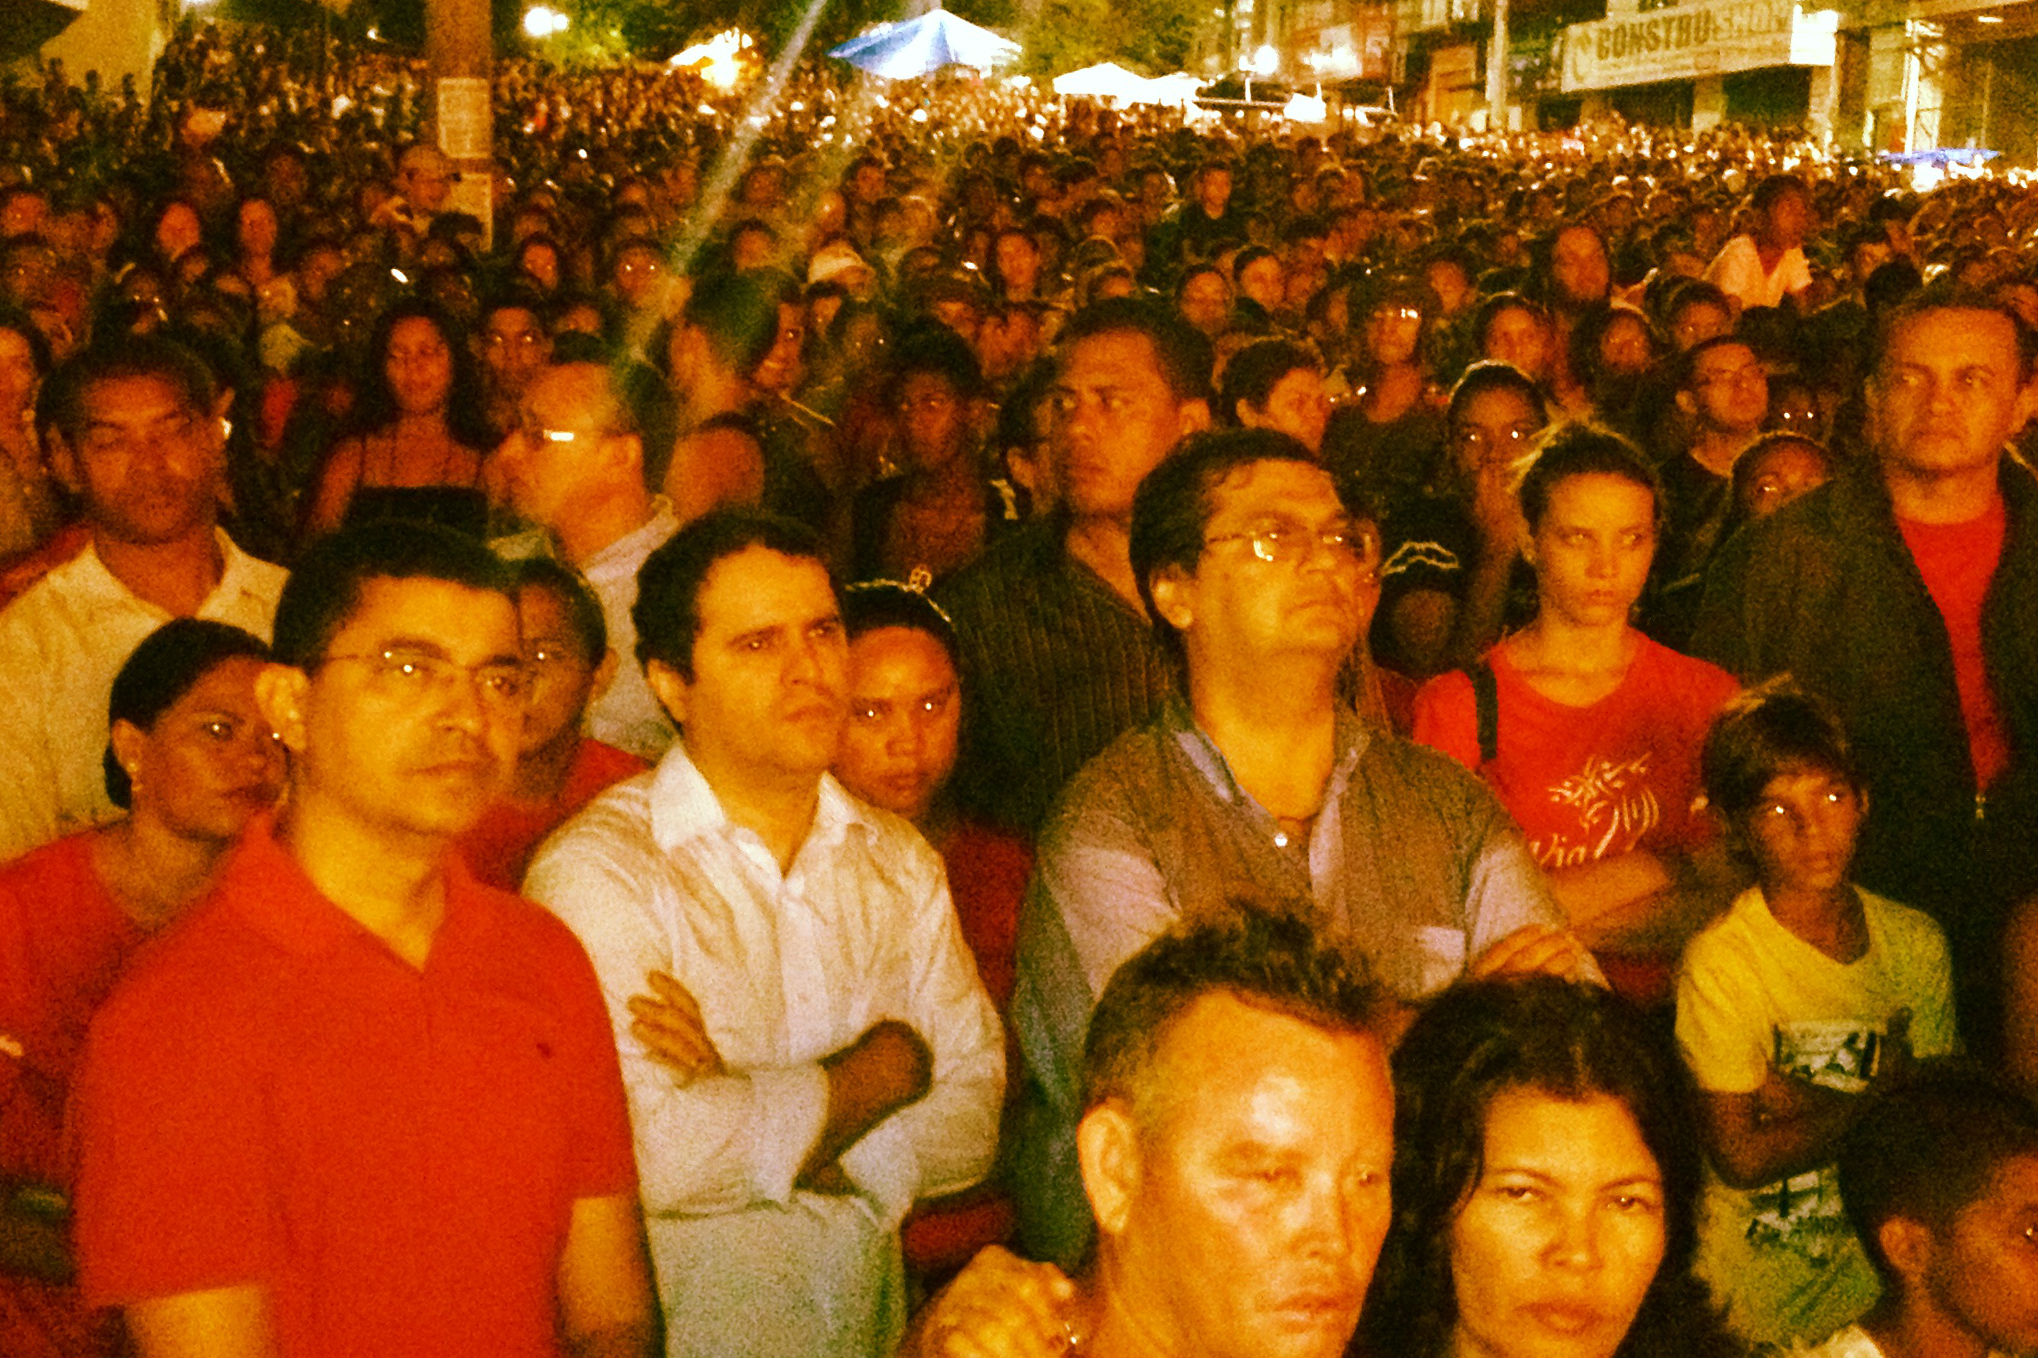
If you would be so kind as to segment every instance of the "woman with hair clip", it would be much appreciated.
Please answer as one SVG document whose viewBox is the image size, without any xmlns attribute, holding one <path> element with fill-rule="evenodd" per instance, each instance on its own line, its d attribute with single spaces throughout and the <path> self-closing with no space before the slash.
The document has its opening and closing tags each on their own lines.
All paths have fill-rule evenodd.
<svg viewBox="0 0 2038 1358">
<path fill-rule="evenodd" d="M 1394 1053 L 1395 1119 L 1391 1191 L 1393 1215 L 1352 1350 L 1363 1358 L 1727 1358 L 1740 1352 L 1691 1271 L 1703 1161 L 1675 1056 L 1653 1037 L 1643 1016 L 1608 991 L 1545 977 L 1472 983 L 1452 989 L 1425 1008 Z"/>
<path fill-rule="evenodd" d="M 18 1358 L 115 1351 L 70 1284 L 63 1118 L 70 1082 L 92 1013 L 110 992 L 132 951 L 202 898 L 246 823 L 275 803 L 283 783 L 284 755 L 255 704 L 254 680 L 270 654 L 263 642 L 229 624 L 181 618 L 166 624 L 137 646 L 112 685 L 106 776 L 108 794 L 126 817 L 35 850 L 0 870 L 0 1352 Z"/>
</svg>

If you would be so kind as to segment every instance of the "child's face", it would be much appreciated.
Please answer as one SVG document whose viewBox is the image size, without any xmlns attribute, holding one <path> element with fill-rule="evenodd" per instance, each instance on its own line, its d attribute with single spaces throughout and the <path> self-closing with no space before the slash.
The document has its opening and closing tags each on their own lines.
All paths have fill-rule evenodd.
<svg viewBox="0 0 2038 1358">
<path fill-rule="evenodd" d="M 1846 882 L 1865 805 L 1860 792 L 1843 777 L 1824 769 L 1805 768 L 1776 775 L 1765 785 L 1760 799 L 1743 821 L 1743 834 L 1756 862 L 1758 880 L 1766 890 L 1799 893 L 1823 893 L 1835 891 Z"/>
<path fill-rule="evenodd" d="M 1814 445 L 1794 440 L 1776 442 L 1761 454 L 1759 464 L 1752 468 L 1744 481 L 1741 508 L 1749 517 L 1764 518 L 1830 479 L 1830 469 L 1824 456 Z"/>
<path fill-rule="evenodd" d="M 563 600 L 551 589 L 533 585 L 518 592 L 524 656 L 532 675 L 518 753 L 527 754 L 542 748 L 570 727 L 578 729 L 586 706 L 593 694 L 596 671 L 602 657 L 588 657 Z"/>
<path fill-rule="evenodd" d="M 1948 1232 L 1936 1235 L 1925 1279 L 1960 1328 L 1982 1341 L 1994 1352 L 2028 1353 L 2038 1349 L 2038 1250 L 2033 1250 L 2031 1233 L 2038 1224 L 2038 1157 L 2019 1156 L 2002 1164 L 1985 1195 L 1961 1209 Z"/>
</svg>

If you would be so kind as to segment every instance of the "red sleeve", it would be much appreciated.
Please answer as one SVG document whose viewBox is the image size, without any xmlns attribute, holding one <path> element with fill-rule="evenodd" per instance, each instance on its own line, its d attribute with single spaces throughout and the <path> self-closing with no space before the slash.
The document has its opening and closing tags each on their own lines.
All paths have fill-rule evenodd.
<svg viewBox="0 0 2038 1358">
<path fill-rule="evenodd" d="M 94 1023 L 69 1115 L 77 1165 L 74 1232 L 82 1289 L 92 1305 L 112 1305 L 270 1279 L 276 1273 L 271 1181 L 284 1168 L 273 1163 L 257 1052 L 233 1021 L 206 1014 L 202 995 L 164 988 L 115 999 Z"/>
<path fill-rule="evenodd" d="M 566 1105 L 572 1126 L 572 1159 L 566 1170 L 573 1198 L 606 1197 L 635 1192 L 637 1181 L 631 1124 L 613 1031 L 596 974 L 580 943 L 564 925 L 546 914 L 541 919 L 558 934 L 554 973 L 564 1059 L 557 1066 L 569 1082 Z"/>
<path fill-rule="evenodd" d="M 1435 677 L 1423 684 L 1415 695 L 1412 739 L 1446 754 L 1477 773 L 1480 761 L 1475 699 L 1470 678 L 1463 671 L 1451 671 Z"/>
</svg>

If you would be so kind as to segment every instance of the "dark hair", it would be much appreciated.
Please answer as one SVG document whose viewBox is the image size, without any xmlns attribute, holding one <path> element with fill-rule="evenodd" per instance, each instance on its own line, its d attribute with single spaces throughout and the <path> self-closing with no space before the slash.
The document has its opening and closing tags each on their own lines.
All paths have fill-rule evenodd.
<svg viewBox="0 0 2038 1358">
<path fill-rule="evenodd" d="M 1756 806 L 1768 782 L 1780 775 L 1804 769 L 1817 769 L 1843 779 L 1859 791 L 1864 785 L 1843 726 L 1824 703 L 1782 676 L 1745 691 L 1729 701 L 1715 718 L 1700 751 L 1700 777 L 1709 805 L 1731 825 L 1736 825 Z"/>
<path fill-rule="evenodd" d="M 268 645 L 243 629 L 221 622 L 196 618 L 177 618 L 157 628 L 131 652 L 113 681 L 108 708 L 109 727 L 123 721 L 145 731 L 222 662 L 238 656 L 267 662 L 272 656 Z M 110 740 L 103 754 L 104 784 L 112 804 L 125 810 L 131 806 L 132 787 L 129 775 L 116 758 Z"/>
<path fill-rule="evenodd" d="M 1800 178 L 1790 174 L 1778 173 L 1767 176 L 1756 185 L 1750 196 L 1749 202 L 1751 207 L 1758 212 L 1766 212 L 1784 197 L 1794 194 L 1802 196 L 1809 206 L 1811 199 L 1810 190 Z"/>
<path fill-rule="evenodd" d="M 118 343 L 98 343 L 66 359 L 51 375 L 38 404 L 38 416 L 54 426 L 73 445 L 82 437 L 87 417 L 86 400 L 91 391 L 106 383 L 139 378 L 158 379 L 173 388 L 181 405 L 203 416 L 210 416 L 217 397 L 214 375 L 195 354 L 181 345 L 153 336 L 122 337 Z"/>
<path fill-rule="evenodd" d="M 657 660 L 691 683 L 694 675 L 693 652 L 700 628 L 699 601 L 708 576 L 717 562 L 756 546 L 785 556 L 811 559 L 826 566 L 820 538 L 803 524 L 746 509 L 716 510 L 686 525 L 647 557 L 639 572 L 637 597 L 631 612 L 637 633 L 636 658 L 643 666 Z"/>
<path fill-rule="evenodd" d="M 1280 337 L 1253 341 L 1235 354 L 1226 367 L 1220 393 L 1218 417 L 1223 424 L 1238 425 L 1237 407 L 1241 402 L 1257 408 L 1264 407 L 1270 398 L 1273 390 L 1291 371 L 1306 370 L 1321 374 L 1323 367 L 1321 360 L 1309 347 Z"/>
<path fill-rule="evenodd" d="M 299 559 L 281 593 L 275 615 L 273 648 L 278 661 L 307 671 L 314 668 L 360 604 L 366 582 L 376 579 L 431 579 L 504 595 L 514 604 L 514 587 L 509 568 L 474 537 L 436 525 L 400 520 L 377 520 L 347 527 L 313 545 Z"/>
<path fill-rule="evenodd" d="M 732 272 L 708 274 L 697 282 L 682 311 L 683 324 L 701 330 L 718 360 L 737 373 L 748 374 L 766 358 L 777 338 L 779 297 L 776 281 L 757 274 L 739 274 Z"/>
<path fill-rule="evenodd" d="M 53 352 L 48 341 L 27 312 L 13 303 L 0 303 L 0 330 L 12 331 L 21 337 L 29 349 L 37 377 L 48 377 L 53 363 Z"/>
<path fill-rule="evenodd" d="M 1888 1289 L 1900 1282 L 1878 1239 L 1881 1225 L 1892 1218 L 1915 1220 L 1935 1232 L 1944 1232 L 1962 1210 L 1983 1197 L 2006 1161 L 2038 1157 L 2038 1112 L 2014 1089 L 1976 1067 L 1950 1060 L 1924 1063 L 1904 1083 L 1874 1097 L 1853 1127 L 1840 1140 L 1837 1151 L 1838 1180 L 1844 1209 L 1867 1256 Z"/>
<path fill-rule="evenodd" d="M 1682 279 L 1668 294 L 1661 309 L 1662 317 L 1666 328 L 1673 328 L 1676 318 L 1685 311 L 1698 306 L 1709 306 L 1732 315 L 1732 304 L 1725 292 L 1716 285 L 1701 279 Z"/>
<path fill-rule="evenodd" d="M 1181 273 L 1177 279 L 1173 294 L 1174 298 L 1178 303 L 1184 294 L 1188 283 L 1196 277 L 1206 274 L 1215 275 L 1226 284 L 1227 290 L 1231 287 L 1230 278 L 1222 268 L 1213 262 L 1204 261 L 1189 264 Z"/>
<path fill-rule="evenodd" d="M 1302 911 L 1232 900 L 1230 910 L 1217 917 L 1179 925 L 1162 934 L 1119 967 L 1106 984 L 1089 1021 L 1082 1058 L 1084 1111 L 1116 1099 L 1128 1104 L 1135 1121 L 1143 1121 L 1157 1058 L 1170 1030 L 1199 999 L 1217 993 L 1334 1033 L 1373 1033 L 1383 1010 L 1384 998 L 1359 954 L 1330 942 Z"/>
<path fill-rule="evenodd" d="M 1522 310 L 1532 315 L 1547 329 L 1551 324 L 1551 319 L 1547 308 L 1540 302 L 1519 291 L 1504 291 L 1486 298 L 1480 305 L 1474 317 L 1472 330 L 1475 350 L 1481 353 L 1485 351 L 1490 328 L 1499 315 L 1509 310 Z"/>
<path fill-rule="evenodd" d="M 1615 1358 L 1698 1358 L 1736 1351 L 1691 1272 L 1703 1165 L 1680 1062 L 1640 1013 L 1609 989 L 1538 976 L 1459 984 L 1429 1003 L 1393 1054 L 1396 1100 L 1392 1186 L 1393 1218 L 1362 1314 L 1357 1352 L 1382 1358 L 1443 1358 L 1459 1313 L 1451 1264 L 1453 1223 L 1483 1174 L 1487 1122 L 1495 1099 L 1508 1092 L 1532 1091 L 1570 1102 L 1610 1097 L 1626 1109 L 1663 1177 L 1665 1247 L 1663 1260 Z"/>
<path fill-rule="evenodd" d="M 896 403 L 908 378 L 917 375 L 930 375 L 945 381 L 959 397 L 966 400 L 982 394 L 983 380 L 978 358 L 965 340 L 946 326 L 935 322 L 924 322 L 915 325 L 897 339 L 891 350 L 890 370 L 885 392 L 888 405 Z"/>
<path fill-rule="evenodd" d="M 891 627 L 905 628 L 926 633 L 941 645 L 959 675 L 962 665 L 959 640 L 950 616 L 923 591 L 889 580 L 873 580 L 848 585 L 840 591 L 842 615 L 846 636 L 852 641 L 870 632 Z"/>
<path fill-rule="evenodd" d="M 1123 297 L 1099 300 L 1082 307 L 1063 327 L 1057 341 L 1058 352 L 1064 358 L 1079 341 L 1122 332 L 1134 332 L 1149 339 L 1159 371 L 1177 401 L 1208 400 L 1215 355 L 1207 339 L 1176 315 L 1142 298 Z"/>
<path fill-rule="evenodd" d="M 455 440 L 472 448 L 486 449 L 492 441 L 482 419 L 481 385 L 464 329 L 439 304 L 421 296 L 400 298 L 379 316 L 364 352 L 358 401 L 349 425 L 358 433 L 370 433 L 392 424 L 401 414 L 387 375 L 388 353 L 396 327 L 407 320 L 421 319 L 433 326 L 449 350 L 451 381 L 445 401 L 445 418 Z"/>
<path fill-rule="evenodd" d="M 571 567 L 549 556 L 534 556 L 510 564 L 510 575 L 514 590 L 541 589 L 550 591 L 563 604 L 570 624 L 589 664 L 598 666 L 609 647 L 608 631 L 600 600 L 584 577 Z"/>
<path fill-rule="evenodd" d="M 1270 429 L 1239 429 L 1199 433 L 1190 437 L 1141 480 L 1134 494 L 1130 527 L 1130 561 L 1142 604 L 1163 643 L 1179 656 L 1181 643 L 1176 629 L 1161 616 L 1154 603 L 1152 581 L 1171 567 L 1193 575 L 1204 552 L 1204 539 L 1218 486 L 1236 469 L 1267 461 L 1299 462 L 1321 469 L 1321 464 L 1292 436 Z"/>
<path fill-rule="evenodd" d="M 1471 401 L 1492 391 L 1507 391 L 1518 395 L 1532 406 L 1541 422 L 1548 423 L 1547 403 L 1540 389 L 1530 377 L 1512 364 L 1497 360 L 1480 360 L 1468 366 L 1450 391 L 1446 415 L 1447 429 L 1458 420 Z"/>
<path fill-rule="evenodd" d="M 1230 276 L 1235 285 L 1241 280 L 1244 272 L 1249 266 L 1263 259 L 1273 259 L 1279 264 L 1280 258 L 1272 249 L 1259 245 L 1249 245 L 1235 253 Z"/>
<path fill-rule="evenodd" d="M 1550 496 L 1558 483 L 1580 475 L 1608 475 L 1627 480 L 1647 490 L 1652 498 L 1656 525 L 1660 528 L 1666 521 L 1665 494 L 1657 471 L 1627 439 L 1607 429 L 1587 424 L 1564 424 L 1549 435 L 1531 461 L 1518 490 L 1518 498 L 1531 532 L 1538 529 L 1549 507 Z"/>
<path fill-rule="evenodd" d="M 1763 459 L 1770 451 L 1785 445 L 1801 445 L 1814 451 L 1825 463 L 1829 476 L 1837 465 L 1833 454 L 1825 445 L 1808 434 L 1787 429 L 1765 431 L 1736 458 L 1732 474 L 1733 497 L 1737 503 L 1746 496 Z"/>
<path fill-rule="evenodd" d="M 2005 301 L 1984 291 L 1941 279 L 1922 287 L 1879 313 L 1874 326 L 1865 370 L 1876 380 L 1898 329 L 1927 313 L 1944 310 L 1989 312 L 2004 318 L 2012 325 L 2018 368 L 2015 375 L 2020 386 L 2038 373 L 2038 333 Z M 1876 270 L 1871 280 L 1891 265 L 1885 265 Z"/>
</svg>

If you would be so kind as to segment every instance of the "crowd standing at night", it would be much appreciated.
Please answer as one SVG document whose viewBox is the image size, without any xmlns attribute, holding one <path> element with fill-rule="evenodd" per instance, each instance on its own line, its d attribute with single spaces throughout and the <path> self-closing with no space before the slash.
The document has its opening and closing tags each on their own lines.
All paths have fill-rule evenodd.
<svg viewBox="0 0 2038 1358">
<path fill-rule="evenodd" d="M 2038 187 L 2012 172 L 1934 183 L 1784 131 L 1625 126 L 1487 136 L 1118 110 L 985 78 L 877 82 L 810 59 L 731 92 L 658 64 L 499 67 L 492 222 L 472 214 L 424 127 L 422 64 L 332 35 L 184 26 L 142 96 L 48 67 L 0 86 L 0 851 L 0 1354 L 19 1357 L 372 1354 L 1253 1358 L 1729 1358 L 1772 1346 L 1835 1358 L 2038 1354 Z"/>
</svg>

